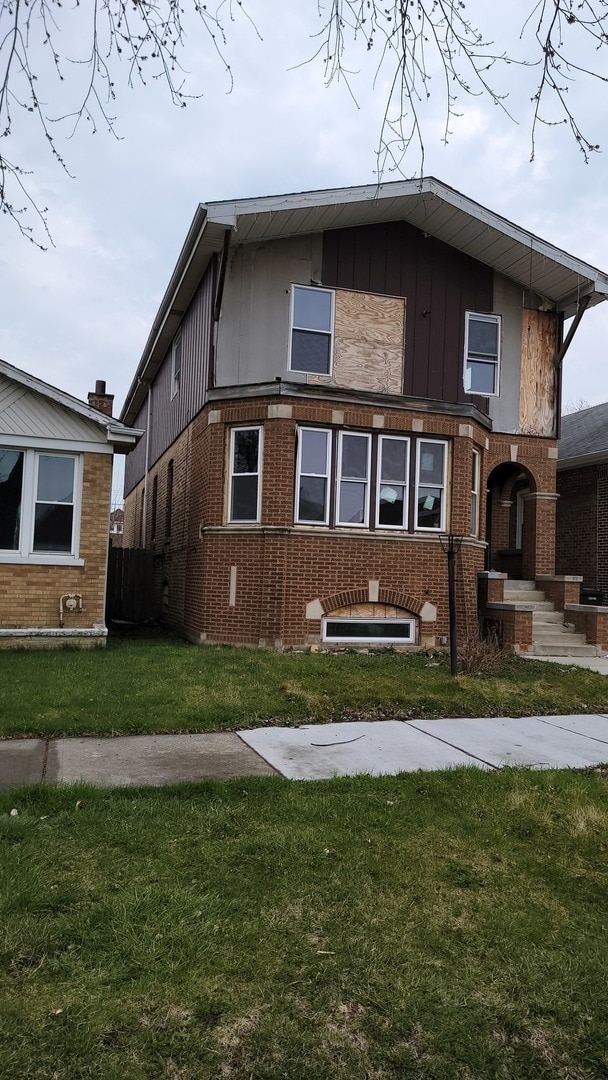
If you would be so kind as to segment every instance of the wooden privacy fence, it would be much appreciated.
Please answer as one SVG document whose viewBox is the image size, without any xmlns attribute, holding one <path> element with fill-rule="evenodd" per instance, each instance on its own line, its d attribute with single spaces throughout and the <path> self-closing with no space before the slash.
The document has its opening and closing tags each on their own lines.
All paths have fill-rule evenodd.
<svg viewBox="0 0 608 1080">
<path fill-rule="evenodd" d="M 153 553 L 145 549 L 110 547 L 109 552 L 108 574 L 106 600 L 106 621 L 119 620 L 141 623 L 154 616 L 154 586 Z"/>
</svg>

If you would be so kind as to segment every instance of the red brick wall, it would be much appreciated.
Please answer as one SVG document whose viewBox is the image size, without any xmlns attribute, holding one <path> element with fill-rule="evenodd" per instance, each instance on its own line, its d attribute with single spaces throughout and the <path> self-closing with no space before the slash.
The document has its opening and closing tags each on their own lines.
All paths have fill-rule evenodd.
<svg viewBox="0 0 608 1080">
<path fill-rule="evenodd" d="M 583 586 L 591 588 L 600 587 L 598 575 L 598 466 L 592 465 L 587 467 L 568 470 L 560 470 L 557 475 L 557 490 L 560 496 L 557 506 L 556 539 L 556 573 L 561 574 L 583 574 Z M 608 501 L 604 498 L 602 519 L 608 526 Z"/>
</svg>

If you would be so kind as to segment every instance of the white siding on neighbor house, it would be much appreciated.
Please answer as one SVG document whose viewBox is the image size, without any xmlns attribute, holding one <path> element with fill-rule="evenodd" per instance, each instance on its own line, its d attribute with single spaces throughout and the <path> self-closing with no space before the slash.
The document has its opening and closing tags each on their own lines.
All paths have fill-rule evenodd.
<svg viewBox="0 0 608 1080">
<path fill-rule="evenodd" d="M 310 285 L 312 280 L 320 282 L 322 258 L 322 234 L 318 234 L 237 246 L 233 251 L 226 279 L 220 320 L 218 328 L 215 370 L 215 386 L 224 386 L 271 381 L 278 377 L 292 381 L 307 381 L 307 375 L 288 372 L 290 317 L 290 288 L 292 283 Z"/>
<path fill-rule="evenodd" d="M 0 440 L 5 442 L 12 437 L 19 438 L 107 444 L 106 431 L 102 424 L 98 425 L 52 401 L 45 398 L 24 386 L 0 375 Z"/>
</svg>

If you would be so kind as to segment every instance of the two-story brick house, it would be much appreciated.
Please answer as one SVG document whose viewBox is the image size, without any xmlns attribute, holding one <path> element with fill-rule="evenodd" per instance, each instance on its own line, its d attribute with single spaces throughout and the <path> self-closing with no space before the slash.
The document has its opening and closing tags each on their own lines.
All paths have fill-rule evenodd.
<svg viewBox="0 0 608 1080">
<path fill-rule="evenodd" d="M 154 549 L 158 613 L 191 640 L 282 647 L 355 644 L 441 645 L 448 640 L 447 566 L 441 540 L 448 532 L 461 538 L 457 569 L 459 621 L 471 632 L 478 626 L 478 575 L 485 570 L 484 613 L 499 616 L 506 638 L 514 647 L 531 647 L 530 619 L 505 592 L 506 576 L 531 581 L 554 576 L 556 447 L 561 362 L 573 333 L 562 342 L 563 320 L 606 298 L 608 277 L 432 179 L 201 205 L 196 213 L 128 394 L 120 419 L 147 432 L 126 461 L 125 545 Z"/>
</svg>

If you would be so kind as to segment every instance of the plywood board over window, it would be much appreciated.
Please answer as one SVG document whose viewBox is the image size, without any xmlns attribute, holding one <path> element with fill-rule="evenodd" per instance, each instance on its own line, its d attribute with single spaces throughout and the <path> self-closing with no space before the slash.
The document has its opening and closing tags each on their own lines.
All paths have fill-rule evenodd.
<svg viewBox="0 0 608 1080">
<path fill-rule="evenodd" d="M 396 394 L 403 394 L 404 335 L 405 331 L 405 298 L 336 289 L 332 375 L 328 376 L 309 375 L 308 382 L 322 385 L 329 384 L 367 391 Z"/>
<path fill-rule="evenodd" d="M 521 372 L 519 420 L 519 429 L 522 434 L 546 436 L 556 436 L 556 376 L 555 363 L 557 336 L 557 316 L 553 313 L 524 308 L 522 315 Z"/>
</svg>

